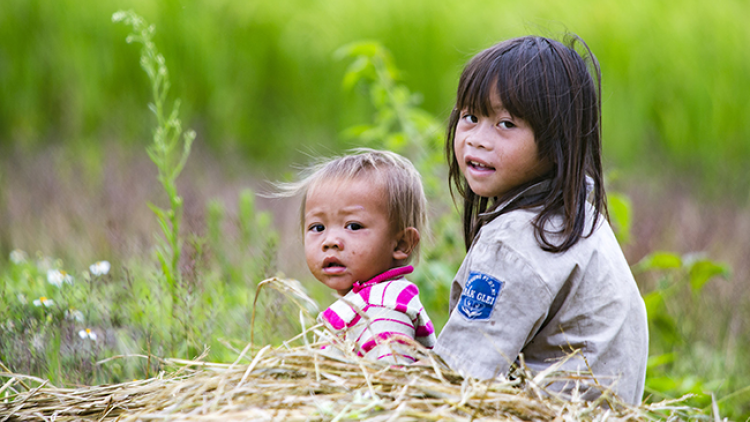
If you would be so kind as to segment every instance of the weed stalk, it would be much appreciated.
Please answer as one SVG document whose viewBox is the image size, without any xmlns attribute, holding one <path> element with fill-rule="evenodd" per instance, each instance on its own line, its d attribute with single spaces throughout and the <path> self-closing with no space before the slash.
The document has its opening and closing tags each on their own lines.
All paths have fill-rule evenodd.
<svg viewBox="0 0 750 422">
<path fill-rule="evenodd" d="M 175 100 L 170 113 L 165 110 L 168 91 L 170 86 L 168 70 L 164 58 L 158 51 L 153 41 L 155 29 L 153 25 L 148 25 L 143 18 L 132 11 L 118 11 L 113 16 L 113 22 L 123 22 L 131 26 L 134 30 L 126 39 L 128 43 L 137 42 L 142 44 L 140 63 L 147 74 L 151 83 L 153 102 L 149 104 L 149 108 L 156 115 L 157 125 L 153 133 L 153 143 L 147 147 L 147 153 L 158 169 L 158 178 L 169 199 L 169 208 L 165 209 L 149 203 L 151 209 L 157 217 L 163 237 L 160 237 L 156 252 L 168 290 L 171 296 L 171 319 L 174 320 L 175 309 L 180 302 L 179 291 L 181 276 L 179 266 L 182 247 L 182 240 L 180 233 L 183 206 L 183 202 L 177 191 L 176 180 L 183 169 L 190 153 L 191 145 L 196 136 L 194 131 L 189 130 L 183 133 L 182 125 L 179 116 L 179 100 Z M 172 352 L 175 352 L 176 341 L 173 337 Z M 182 139 L 182 150 L 179 149 Z"/>
</svg>

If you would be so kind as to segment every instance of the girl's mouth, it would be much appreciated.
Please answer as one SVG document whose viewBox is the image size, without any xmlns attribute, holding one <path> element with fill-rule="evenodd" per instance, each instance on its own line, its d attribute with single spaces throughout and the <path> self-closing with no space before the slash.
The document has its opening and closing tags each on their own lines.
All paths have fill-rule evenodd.
<svg viewBox="0 0 750 422">
<path fill-rule="evenodd" d="M 482 172 L 493 171 L 495 170 L 495 168 L 484 163 L 474 160 L 467 160 L 467 167 L 468 167 L 474 170 Z"/>
</svg>

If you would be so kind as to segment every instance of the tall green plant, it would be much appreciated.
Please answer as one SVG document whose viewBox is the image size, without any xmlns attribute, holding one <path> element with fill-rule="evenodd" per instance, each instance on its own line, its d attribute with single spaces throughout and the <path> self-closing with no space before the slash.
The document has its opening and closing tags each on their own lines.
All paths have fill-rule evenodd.
<svg viewBox="0 0 750 422">
<path fill-rule="evenodd" d="M 169 208 L 162 208 L 149 202 L 149 206 L 157 217 L 162 233 L 156 251 L 164 279 L 171 295 L 172 317 L 179 300 L 179 289 L 181 282 L 181 275 L 179 267 L 183 241 L 180 234 L 183 206 L 183 202 L 177 191 L 176 180 L 183 169 L 190 153 L 191 146 L 196 134 L 191 129 L 183 133 L 182 125 L 179 116 L 179 100 L 175 100 L 169 112 L 166 105 L 170 84 L 168 70 L 164 58 L 158 51 L 153 41 L 155 29 L 153 25 L 148 25 L 144 19 L 132 11 L 117 11 L 112 18 L 114 22 L 123 22 L 131 26 L 134 31 L 126 39 L 128 43 L 137 42 L 142 44 L 140 63 L 150 79 L 153 100 L 149 107 L 156 117 L 157 125 L 153 132 L 153 143 L 147 147 L 147 153 L 158 169 L 158 178 L 169 199 Z"/>
<path fill-rule="evenodd" d="M 375 108 L 373 123 L 360 125 L 349 128 L 344 134 L 349 137 L 355 137 L 367 143 L 401 153 L 410 157 L 417 166 L 430 166 L 435 158 L 440 159 L 442 148 L 442 127 L 434 116 L 419 107 L 421 96 L 412 92 L 404 85 L 399 83 L 399 71 L 393 62 L 390 52 L 381 43 L 371 41 L 351 43 L 342 47 L 335 53 L 338 58 L 352 59 L 343 80 L 344 89 L 351 89 L 359 84 L 364 85 L 369 89 L 369 96 L 372 104 Z"/>
<path fill-rule="evenodd" d="M 369 146 L 391 150 L 404 155 L 412 160 L 422 177 L 431 212 L 437 219 L 430 222 L 434 236 L 423 236 L 422 258 L 412 279 L 420 285 L 422 300 L 428 308 L 433 321 L 439 330 L 447 319 L 449 286 L 461 262 L 463 244 L 458 229 L 456 210 L 445 187 L 446 176 L 443 161 L 443 128 L 437 118 L 419 107 L 421 96 L 412 92 L 403 84 L 399 83 L 399 73 L 388 50 L 378 42 L 367 41 L 352 43 L 342 47 L 336 53 L 337 57 L 352 60 L 343 79 L 344 89 L 351 89 L 358 85 L 366 88 L 375 111 L 372 123 L 350 127 L 344 135 L 355 138 Z"/>
<path fill-rule="evenodd" d="M 670 252 L 659 251 L 649 254 L 632 267 L 636 276 L 653 275 L 657 276 L 656 287 L 644 297 L 647 310 L 650 334 L 650 352 L 646 388 L 649 393 L 659 396 L 678 397 L 688 394 L 695 394 L 694 402 L 704 406 L 711 405 L 711 397 L 706 394 L 706 390 L 715 391 L 722 386 L 723 381 L 712 374 L 701 374 L 694 366 L 689 373 L 682 372 L 678 365 L 692 357 L 694 345 L 700 339 L 695 333 L 697 326 L 689 320 L 695 314 L 694 309 L 699 306 L 697 300 L 707 283 L 715 277 L 729 277 L 729 270 L 727 266 L 698 255 L 687 255 L 683 256 Z"/>
</svg>

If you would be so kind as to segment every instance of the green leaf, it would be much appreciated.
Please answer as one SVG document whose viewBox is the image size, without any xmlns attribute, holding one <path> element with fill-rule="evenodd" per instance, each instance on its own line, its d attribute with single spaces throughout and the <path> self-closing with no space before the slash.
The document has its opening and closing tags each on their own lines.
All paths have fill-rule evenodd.
<svg viewBox="0 0 750 422">
<path fill-rule="evenodd" d="M 690 266 L 689 275 L 690 284 L 692 291 L 696 293 L 700 291 L 708 281 L 714 277 L 719 276 L 727 277 L 729 272 L 727 267 L 709 260 L 703 259 L 695 262 Z"/>
<path fill-rule="evenodd" d="M 667 353 L 653 356 L 649 356 L 647 366 L 648 370 L 650 371 L 654 368 L 665 365 L 673 363 L 675 360 L 675 352 L 671 352 Z"/>
<path fill-rule="evenodd" d="M 406 147 L 408 143 L 406 138 L 403 133 L 393 133 L 387 137 L 385 141 L 385 145 L 387 149 L 399 153 L 403 153 L 404 148 Z"/>
<path fill-rule="evenodd" d="M 371 125 L 366 125 L 361 125 L 352 126 L 346 129 L 342 132 L 342 136 L 348 139 L 359 138 L 365 133 L 373 129 L 375 127 Z"/>
<path fill-rule="evenodd" d="M 384 86 L 380 84 L 373 84 L 370 90 L 370 93 L 372 102 L 381 112 L 385 111 L 384 108 L 390 105 L 389 100 L 388 90 Z M 393 113 L 393 110 L 387 108 L 387 111 Z"/>
<path fill-rule="evenodd" d="M 359 57 L 348 67 L 346 72 L 344 76 L 342 84 L 345 89 L 350 90 L 358 82 L 364 78 L 366 71 L 370 66 L 370 61 L 365 57 Z"/>
<path fill-rule="evenodd" d="M 664 312 L 662 312 L 652 316 L 649 314 L 649 320 L 651 327 L 650 329 L 652 337 L 658 337 L 659 341 L 665 344 L 676 345 L 681 344 L 685 341 L 680 333 L 676 322 L 673 317 Z"/>
<path fill-rule="evenodd" d="M 350 43 L 341 47 L 334 52 L 334 57 L 338 59 L 342 59 L 350 57 L 362 56 L 371 57 L 375 56 L 381 48 L 380 42 L 372 41 L 360 41 L 356 42 Z"/>
<path fill-rule="evenodd" d="M 649 389 L 664 393 L 673 392 L 677 387 L 677 382 L 673 379 L 667 376 L 663 377 L 651 377 L 647 378 L 646 383 Z"/>
<path fill-rule="evenodd" d="M 608 193 L 608 208 L 610 216 L 614 224 L 615 233 L 618 240 L 621 244 L 626 244 L 630 241 L 632 216 L 632 204 L 629 198 L 623 194 L 615 193 Z"/>
<path fill-rule="evenodd" d="M 644 297 L 644 302 L 650 319 L 652 315 L 660 313 L 663 308 L 664 302 L 664 298 L 661 290 L 657 290 L 651 292 Z"/>
<path fill-rule="evenodd" d="M 660 251 L 662 252 L 655 252 L 646 256 L 633 267 L 641 271 L 667 269 L 680 268 L 682 265 L 682 258 L 678 255 L 674 253 Z"/>
<path fill-rule="evenodd" d="M 147 202 L 147 206 L 151 209 L 154 214 L 156 214 L 159 219 L 166 219 L 166 215 L 165 210 L 150 202 Z"/>
<path fill-rule="evenodd" d="M 264 211 L 256 214 L 256 225 L 260 231 L 262 231 L 271 228 L 273 222 L 273 218 L 270 212 Z"/>
<path fill-rule="evenodd" d="M 53 381 L 59 380 L 62 373 L 62 369 L 60 360 L 61 344 L 61 339 L 59 331 L 54 330 L 49 340 L 49 344 L 45 349 L 47 364 L 47 378 Z"/>
</svg>

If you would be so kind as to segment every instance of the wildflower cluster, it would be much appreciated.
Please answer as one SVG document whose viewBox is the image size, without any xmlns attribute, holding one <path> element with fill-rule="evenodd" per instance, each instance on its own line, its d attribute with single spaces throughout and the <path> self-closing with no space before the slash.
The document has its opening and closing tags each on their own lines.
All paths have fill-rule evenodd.
<svg viewBox="0 0 750 422">
<path fill-rule="evenodd" d="M 73 277 L 64 270 L 56 269 L 51 269 L 47 271 L 47 281 L 51 284 L 59 288 L 65 283 L 73 285 Z"/>
<path fill-rule="evenodd" d="M 0 297 L 7 298 L 0 306 L 0 336 L 3 340 L 0 344 L 0 356 L 11 357 L 16 351 L 45 350 L 52 353 L 48 348 L 50 343 L 59 344 L 61 337 L 74 339 L 76 336 L 66 336 L 66 332 L 78 332 L 78 342 L 97 342 L 96 330 L 86 318 L 86 311 L 91 312 L 90 295 L 91 285 L 109 273 L 112 265 L 107 261 L 99 261 L 91 265 L 88 269 L 75 276 L 67 270 L 61 260 L 50 258 L 38 252 L 33 260 L 25 251 L 16 249 L 11 252 L 9 258 L 10 265 L 0 274 Z M 76 347 L 74 342 L 68 346 Z"/>
</svg>

